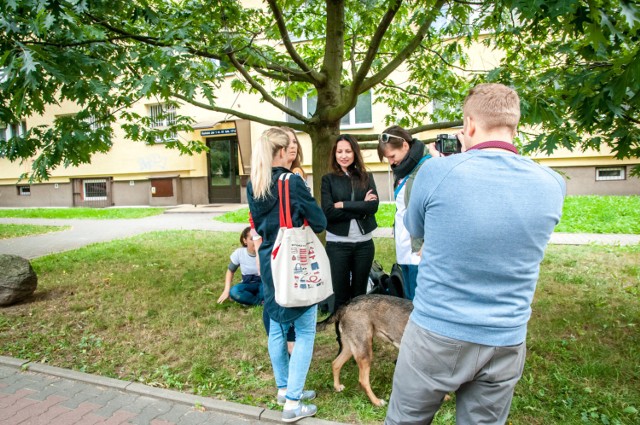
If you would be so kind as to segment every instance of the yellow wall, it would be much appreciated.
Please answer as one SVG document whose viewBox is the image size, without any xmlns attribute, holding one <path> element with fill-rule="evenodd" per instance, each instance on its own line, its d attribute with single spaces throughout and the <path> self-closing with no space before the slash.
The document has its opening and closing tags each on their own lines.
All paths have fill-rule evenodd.
<svg viewBox="0 0 640 425">
<path fill-rule="evenodd" d="M 113 147 L 108 154 L 94 154 L 91 164 L 52 170 L 50 183 L 65 182 L 74 177 L 113 176 L 115 181 L 141 179 L 153 176 L 179 175 L 183 177 L 201 177 L 207 175 L 206 154 L 182 155 L 176 150 L 167 149 L 161 144 L 151 146 L 126 140 L 120 126 L 114 126 Z M 217 93 L 219 106 L 233 109 L 249 114 L 259 114 L 262 118 L 278 121 L 285 121 L 285 113 L 261 100 L 259 95 L 234 93 L 230 86 L 231 77 L 227 77 L 227 83 Z M 551 156 L 539 155 L 533 157 L 548 165 L 557 166 L 602 165 L 624 165 L 631 161 L 615 161 L 609 151 L 595 152 L 571 152 L 559 150 Z M 186 103 L 179 106 L 178 113 L 193 118 L 195 124 L 202 128 L 211 127 L 219 122 L 232 120 L 236 117 L 199 108 Z M 497 65 L 501 53 L 489 49 L 480 43 L 470 47 L 470 60 L 469 69 L 488 69 Z M 30 172 L 31 160 L 19 165 L 0 158 L 0 184 L 15 184 L 19 175 Z M 74 113 L 79 109 L 74 105 L 67 102 L 59 106 L 50 106 L 44 115 L 27 118 L 27 128 L 39 125 L 48 125 L 58 115 Z M 372 127 L 362 129 L 343 129 L 343 131 L 355 134 L 378 134 L 386 128 L 383 117 L 390 112 L 382 103 L 372 103 Z M 299 137 L 304 155 L 304 167 L 307 172 L 311 172 L 312 151 L 308 134 L 300 133 Z M 375 149 L 368 149 L 363 152 L 365 161 L 373 171 L 385 171 L 388 165 L 380 163 Z M 267 126 L 255 122 L 250 125 L 252 145 L 256 144 Z M 159 103 L 150 98 L 136 104 L 130 111 L 147 116 L 147 105 Z M 424 132 L 415 136 L 421 139 L 435 138 L 438 133 L 455 132 L 455 129 Z M 186 140 L 194 138 L 204 141 L 198 129 L 191 133 L 179 133 L 178 137 Z M 404 81 L 405 69 L 401 68 L 394 74 L 395 81 Z M 262 3 L 256 0 L 253 5 L 257 7 Z M 268 92 L 273 87 L 266 86 Z"/>
</svg>

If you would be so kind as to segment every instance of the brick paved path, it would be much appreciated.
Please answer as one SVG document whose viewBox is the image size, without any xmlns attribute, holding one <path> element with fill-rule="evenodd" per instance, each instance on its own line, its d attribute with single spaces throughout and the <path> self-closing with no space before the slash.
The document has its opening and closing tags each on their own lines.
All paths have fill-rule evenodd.
<svg viewBox="0 0 640 425">
<path fill-rule="evenodd" d="M 39 364 L 29 364 L 30 368 L 20 368 L 24 361 L 0 356 L 0 425 L 118 425 L 122 424 L 143 425 L 196 425 L 213 424 L 236 425 L 265 425 L 280 421 L 281 412 L 151 387 L 140 384 L 112 379 Z M 312 418 L 306 418 L 299 422 L 303 425 L 337 425 L 336 423 Z"/>
</svg>

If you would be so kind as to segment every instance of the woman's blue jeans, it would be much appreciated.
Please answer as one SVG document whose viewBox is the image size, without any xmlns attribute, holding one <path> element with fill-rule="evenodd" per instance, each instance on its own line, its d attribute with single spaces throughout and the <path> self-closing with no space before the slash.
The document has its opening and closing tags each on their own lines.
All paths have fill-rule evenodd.
<svg viewBox="0 0 640 425">
<path fill-rule="evenodd" d="M 278 389 L 287 388 L 286 398 L 292 400 L 300 400 L 312 358 L 316 331 L 317 311 L 317 305 L 313 305 L 303 314 L 292 322 L 286 323 L 280 323 L 271 319 L 268 343 L 268 347 L 276 383 Z M 295 326 L 296 343 L 290 358 L 287 349 L 287 333 L 291 325 Z"/>
<path fill-rule="evenodd" d="M 230 298 L 241 304 L 253 306 L 262 304 L 264 300 L 262 286 L 263 288 L 262 282 L 258 283 L 239 283 L 231 287 L 229 294 Z"/>
</svg>

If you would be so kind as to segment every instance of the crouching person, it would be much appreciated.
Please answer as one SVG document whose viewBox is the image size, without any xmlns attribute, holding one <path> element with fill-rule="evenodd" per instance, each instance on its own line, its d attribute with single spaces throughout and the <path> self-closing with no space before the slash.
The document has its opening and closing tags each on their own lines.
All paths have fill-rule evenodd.
<svg viewBox="0 0 640 425">
<path fill-rule="evenodd" d="M 263 303 L 264 298 L 261 278 L 257 267 L 255 246 L 252 240 L 251 233 L 251 228 L 247 227 L 241 232 L 240 241 L 242 247 L 237 249 L 231 254 L 227 272 L 225 278 L 225 287 L 217 302 L 221 303 L 230 298 L 234 301 L 244 305 L 259 305 Z M 231 285 L 234 275 L 239 267 L 242 277 L 242 281 L 232 287 Z"/>
</svg>

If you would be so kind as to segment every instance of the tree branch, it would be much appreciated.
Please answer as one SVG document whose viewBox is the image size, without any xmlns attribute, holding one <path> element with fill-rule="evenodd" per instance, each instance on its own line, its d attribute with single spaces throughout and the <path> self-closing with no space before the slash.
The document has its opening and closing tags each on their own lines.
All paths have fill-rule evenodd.
<svg viewBox="0 0 640 425">
<path fill-rule="evenodd" d="M 401 50 L 396 57 L 392 60 L 377 73 L 371 77 L 364 80 L 358 90 L 358 94 L 363 93 L 367 91 L 384 80 L 403 62 L 416 50 L 421 43 L 433 21 L 433 16 L 429 19 L 426 19 L 419 28 L 415 36 L 404 49 Z M 446 0 L 437 0 L 432 8 L 439 10 Z"/>
<path fill-rule="evenodd" d="M 123 36 L 121 37 L 113 37 L 102 39 L 97 39 L 87 40 L 69 43 L 61 43 L 42 41 L 29 40 L 25 41 L 20 41 L 25 45 L 35 45 L 48 46 L 60 48 L 68 48 L 82 46 L 91 44 L 110 43 L 121 40 L 125 40 L 129 38 L 128 36 Z"/>
<path fill-rule="evenodd" d="M 304 124 L 291 123 L 283 121 L 279 121 L 266 119 L 259 116 L 244 113 L 238 110 L 216 106 L 197 101 L 180 94 L 173 93 L 172 96 L 189 103 L 194 106 L 208 110 L 223 113 L 263 124 L 270 126 L 287 126 L 299 130 L 304 130 Z"/>
<path fill-rule="evenodd" d="M 408 94 L 412 96 L 414 96 L 422 98 L 428 101 L 429 101 L 433 100 L 431 99 L 427 96 L 421 93 L 412 93 L 410 92 L 406 89 L 396 85 L 387 84 L 384 81 L 380 83 L 380 85 L 385 87 L 398 90 Z"/>
<path fill-rule="evenodd" d="M 627 120 L 632 122 L 638 125 L 640 125 L 640 120 L 636 119 L 635 119 L 631 116 L 627 114 L 623 114 L 622 116 Z"/>
<path fill-rule="evenodd" d="M 452 68 L 468 73 L 481 74 L 485 74 L 489 72 L 488 70 L 484 70 L 466 69 L 453 64 L 444 59 L 444 57 L 438 52 L 432 49 L 425 49 L 429 52 L 435 55 L 445 64 L 449 67 Z"/>
<path fill-rule="evenodd" d="M 275 0 L 267 0 L 270 8 L 275 18 L 282 40 L 287 51 L 294 62 L 299 66 L 302 71 L 310 76 L 313 80 L 314 85 L 318 85 L 322 79 L 321 75 L 310 68 L 306 62 L 300 57 L 292 43 L 287 30 L 282 13 Z"/>
<path fill-rule="evenodd" d="M 276 107 L 287 114 L 301 121 L 306 122 L 307 118 L 301 114 L 281 103 L 271 96 L 271 94 L 251 76 L 244 66 L 236 59 L 234 53 L 229 53 L 227 56 L 234 66 L 243 76 L 248 83 L 257 91 L 262 95 L 264 100 Z"/>
<path fill-rule="evenodd" d="M 322 70 L 325 81 L 332 84 L 332 90 L 329 91 L 338 94 L 344 57 L 344 28 L 345 18 L 344 14 L 345 10 L 344 0 L 327 1 L 326 14 L 326 23 L 325 52 Z"/>
<path fill-rule="evenodd" d="M 120 28 L 116 27 L 89 14 L 85 14 L 97 24 L 113 32 L 122 36 L 117 39 L 129 39 L 138 41 L 147 44 L 159 47 L 172 47 L 174 44 L 163 43 L 152 37 L 133 34 L 126 31 Z M 308 73 L 296 70 L 279 65 L 273 64 L 265 58 L 267 62 L 265 68 L 276 72 L 280 72 L 292 75 L 291 79 L 281 81 L 294 81 L 311 82 Z M 186 43 L 185 46 L 189 52 L 197 56 L 220 60 L 224 60 L 225 55 L 220 55 L 212 54 L 207 51 L 200 50 Z M 254 65 L 251 66 L 255 69 L 262 67 Z M 253 43 L 248 43 L 248 47 Z"/>
<path fill-rule="evenodd" d="M 377 54 L 382 40 L 399 9 L 402 4 L 402 0 L 395 0 L 390 5 L 377 28 L 370 42 L 369 47 L 356 75 L 354 78 L 350 95 L 351 100 L 355 99 L 362 92 L 358 90 L 360 86 L 365 79 Z"/>
<path fill-rule="evenodd" d="M 266 70 L 259 67 L 253 67 L 252 69 L 258 73 L 268 78 L 279 81 L 287 83 L 294 81 L 297 82 L 309 82 L 308 78 L 302 78 L 298 76 L 294 75 L 284 75 L 281 73 L 277 73 L 276 71 L 272 72 Z"/>
<path fill-rule="evenodd" d="M 418 133 L 431 130 L 445 129 L 462 125 L 463 123 L 461 120 L 457 121 L 434 123 L 420 126 L 407 130 L 411 135 Z M 377 140 L 379 135 L 377 134 L 352 134 L 357 140 L 361 141 L 368 141 Z M 378 143 L 360 143 L 360 147 L 364 149 L 372 149 L 377 148 Z M 427 142 L 435 141 L 435 139 L 428 139 Z"/>
<path fill-rule="evenodd" d="M 435 123 L 420 126 L 407 130 L 410 134 L 414 134 L 426 131 L 460 126 L 464 125 L 462 120 L 457 120 L 455 121 Z"/>
<path fill-rule="evenodd" d="M 120 28 L 118 28 L 110 24 L 103 20 L 99 19 L 93 15 L 87 12 L 84 12 L 84 15 L 90 18 L 90 20 L 114 33 L 122 35 L 124 39 L 130 39 L 138 41 L 155 46 L 166 47 L 170 47 L 171 44 L 159 42 L 157 38 L 153 37 L 146 36 L 134 34 L 128 32 Z"/>
</svg>

